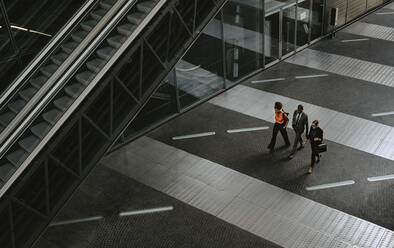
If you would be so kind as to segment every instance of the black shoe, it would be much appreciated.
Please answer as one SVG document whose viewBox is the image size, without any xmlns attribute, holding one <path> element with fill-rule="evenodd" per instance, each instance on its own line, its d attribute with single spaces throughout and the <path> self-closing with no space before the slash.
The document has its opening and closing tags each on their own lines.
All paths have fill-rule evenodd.
<svg viewBox="0 0 394 248">
<path fill-rule="evenodd" d="M 289 160 L 290 160 L 294 158 L 294 154 L 291 154 L 288 156 Z"/>
</svg>

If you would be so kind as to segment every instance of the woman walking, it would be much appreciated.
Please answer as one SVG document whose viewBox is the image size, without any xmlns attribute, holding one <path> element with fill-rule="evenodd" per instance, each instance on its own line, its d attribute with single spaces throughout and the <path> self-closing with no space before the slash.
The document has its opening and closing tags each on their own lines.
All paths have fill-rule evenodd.
<svg viewBox="0 0 394 248">
<path fill-rule="evenodd" d="M 323 137 L 323 130 L 317 125 L 319 124 L 318 120 L 314 120 L 312 123 L 309 133 L 309 138 L 311 146 L 312 151 L 311 160 L 311 166 L 308 171 L 309 174 L 311 174 L 315 163 L 321 162 L 320 161 L 321 156 L 319 155 L 318 146 L 318 145 L 322 143 Z"/>
</svg>

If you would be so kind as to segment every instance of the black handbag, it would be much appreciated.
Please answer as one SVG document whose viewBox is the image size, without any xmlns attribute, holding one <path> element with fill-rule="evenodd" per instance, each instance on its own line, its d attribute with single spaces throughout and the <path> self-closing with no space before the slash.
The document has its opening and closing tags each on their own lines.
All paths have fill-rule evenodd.
<svg viewBox="0 0 394 248">
<path fill-rule="evenodd" d="M 318 153 L 322 153 L 327 151 L 327 145 L 325 143 L 321 143 L 317 145 L 317 151 Z"/>
</svg>

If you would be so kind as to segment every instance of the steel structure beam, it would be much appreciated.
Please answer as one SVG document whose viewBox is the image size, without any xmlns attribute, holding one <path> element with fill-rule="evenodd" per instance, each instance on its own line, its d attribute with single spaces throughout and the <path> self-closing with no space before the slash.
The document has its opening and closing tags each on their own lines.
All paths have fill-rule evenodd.
<svg viewBox="0 0 394 248">
<path fill-rule="evenodd" d="M 160 10 L 156 17 L 146 27 L 115 63 L 77 109 L 72 114 L 18 179 L 0 200 L 0 247 L 29 247 L 45 228 L 78 186 L 105 153 L 113 144 L 144 106 L 148 100 L 175 65 L 192 45 L 203 29 L 225 4 L 226 0 L 169 0 Z"/>
</svg>

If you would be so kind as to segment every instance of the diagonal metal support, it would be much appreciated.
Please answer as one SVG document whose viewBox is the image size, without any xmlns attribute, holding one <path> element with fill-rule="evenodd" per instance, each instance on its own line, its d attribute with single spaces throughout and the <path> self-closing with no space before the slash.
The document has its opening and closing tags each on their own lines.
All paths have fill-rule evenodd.
<svg viewBox="0 0 394 248">
<path fill-rule="evenodd" d="M 129 89 L 130 88 L 126 87 L 122 80 L 120 80 L 118 76 L 115 75 L 114 77 L 114 81 L 115 80 L 120 84 L 127 94 L 129 94 L 134 101 L 138 104 L 140 104 L 140 102 L 136 97 Z"/>
</svg>

